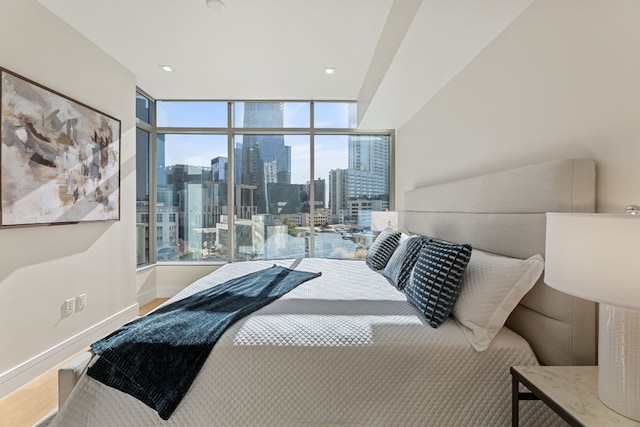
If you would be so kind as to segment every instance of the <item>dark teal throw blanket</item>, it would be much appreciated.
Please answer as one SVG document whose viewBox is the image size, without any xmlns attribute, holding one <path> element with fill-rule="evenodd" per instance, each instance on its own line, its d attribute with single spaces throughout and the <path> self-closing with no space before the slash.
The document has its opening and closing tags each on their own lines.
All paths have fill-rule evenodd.
<svg viewBox="0 0 640 427">
<path fill-rule="evenodd" d="M 167 420 L 181 401 L 206 360 L 217 340 L 228 327 L 239 319 L 267 305 L 304 282 L 322 274 L 293 270 L 275 265 L 269 268 L 233 279 L 163 307 L 143 317 L 129 323 L 105 338 L 92 344 L 91 349 L 100 356 L 88 370 L 88 375 L 101 382 L 131 395 L 157 411 L 162 419 Z"/>
</svg>

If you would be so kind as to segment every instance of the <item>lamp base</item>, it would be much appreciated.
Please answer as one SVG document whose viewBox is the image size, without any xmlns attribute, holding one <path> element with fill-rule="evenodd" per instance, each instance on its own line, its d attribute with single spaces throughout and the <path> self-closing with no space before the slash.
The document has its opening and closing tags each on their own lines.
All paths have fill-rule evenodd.
<svg viewBox="0 0 640 427">
<path fill-rule="evenodd" d="M 625 309 L 604 304 L 600 304 L 599 323 L 599 366 L 598 395 L 600 400 L 607 406 L 620 414 L 636 421 L 640 421 L 640 311 Z"/>
</svg>

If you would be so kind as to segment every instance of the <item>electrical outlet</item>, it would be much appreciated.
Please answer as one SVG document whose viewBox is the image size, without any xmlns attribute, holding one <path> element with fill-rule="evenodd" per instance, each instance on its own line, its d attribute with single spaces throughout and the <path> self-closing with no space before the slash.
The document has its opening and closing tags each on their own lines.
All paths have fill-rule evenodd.
<svg viewBox="0 0 640 427">
<path fill-rule="evenodd" d="M 70 299 L 66 300 L 65 305 L 65 311 L 67 316 L 73 314 L 74 310 L 74 307 L 75 299 L 71 298 L 73 299 Z"/>
<path fill-rule="evenodd" d="M 87 303 L 87 295 L 85 294 L 80 294 L 77 298 L 77 309 L 80 310 L 84 309 L 86 307 Z"/>
</svg>

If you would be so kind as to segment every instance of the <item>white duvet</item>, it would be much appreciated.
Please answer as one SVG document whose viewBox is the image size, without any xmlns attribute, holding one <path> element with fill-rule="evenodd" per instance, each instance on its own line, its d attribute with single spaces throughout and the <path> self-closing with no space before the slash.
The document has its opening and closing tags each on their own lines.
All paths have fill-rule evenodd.
<svg viewBox="0 0 640 427">
<path fill-rule="evenodd" d="M 400 426 L 510 426 L 511 396 L 510 365 L 537 365 L 534 354 L 524 339 L 504 327 L 487 350 L 481 353 L 474 350 L 455 321 L 449 319 L 436 330 L 424 323 L 416 309 L 380 274 L 369 269 L 364 262 L 320 259 L 303 259 L 296 269 L 323 272 L 321 277 L 304 283 L 278 300 L 233 325 L 220 339 L 187 394 L 169 420 L 163 421 L 155 411 L 128 395 L 104 385 L 84 375 L 54 420 L 53 426 Z M 276 264 L 290 266 L 292 261 L 256 261 L 230 264 L 197 281 L 172 299 L 179 299 L 232 278 Z M 539 402 L 521 403 L 521 425 L 552 425 L 558 419 Z"/>
</svg>

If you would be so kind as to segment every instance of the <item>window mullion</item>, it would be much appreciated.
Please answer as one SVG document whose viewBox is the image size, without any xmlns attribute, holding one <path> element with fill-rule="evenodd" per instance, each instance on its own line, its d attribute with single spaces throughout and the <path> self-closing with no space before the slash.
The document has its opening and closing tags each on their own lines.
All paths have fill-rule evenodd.
<svg viewBox="0 0 640 427">
<path fill-rule="evenodd" d="M 312 100 L 310 107 L 310 164 L 309 198 L 310 210 L 309 208 L 310 222 L 309 247 L 309 257 L 315 257 L 315 164 L 314 121 L 314 108 L 315 104 Z"/>
</svg>

